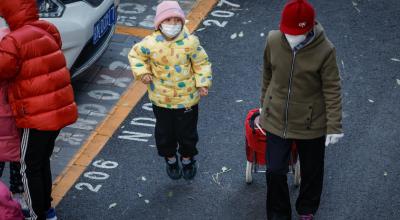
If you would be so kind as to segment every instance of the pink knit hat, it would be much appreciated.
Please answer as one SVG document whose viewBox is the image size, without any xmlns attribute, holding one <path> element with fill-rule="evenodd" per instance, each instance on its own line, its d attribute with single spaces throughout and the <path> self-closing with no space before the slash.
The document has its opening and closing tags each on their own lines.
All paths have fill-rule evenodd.
<svg viewBox="0 0 400 220">
<path fill-rule="evenodd" d="M 183 26 L 185 23 L 185 16 L 183 11 L 180 7 L 177 1 L 162 1 L 157 7 L 156 14 L 154 22 L 154 26 L 156 30 L 159 29 L 160 24 L 165 20 L 169 18 L 176 17 L 180 19 L 181 19 Z"/>
</svg>

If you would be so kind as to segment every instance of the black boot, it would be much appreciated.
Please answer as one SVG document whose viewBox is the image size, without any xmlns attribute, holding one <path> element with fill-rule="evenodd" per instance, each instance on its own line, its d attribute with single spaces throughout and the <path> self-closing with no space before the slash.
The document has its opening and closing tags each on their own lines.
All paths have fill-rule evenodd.
<svg viewBox="0 0 400 220">
<path fill-rule="evenodd" d="M 165 158 L 166 162 L 166 170 L 169 177 L 174 180 L 180 179 L 182 176 L 182 172 L 180 167 L 179 164 L 177 156 L 175 154 L 175 159 L 176 159 L 174 163 L 170 163 L 169 159 L 167 157 Z"/>
<path fill-rule="evenodd" d="M 191 158 L 189 163 L 186 163 L 188 164 L 182 162 L 183 160 L 182 156 L 181 159 L 182 167 L 183 177 L 186 180 L 192 180 L 195 176 L 197 172 L 196 160 L 193 157 Z"/>
</svg>

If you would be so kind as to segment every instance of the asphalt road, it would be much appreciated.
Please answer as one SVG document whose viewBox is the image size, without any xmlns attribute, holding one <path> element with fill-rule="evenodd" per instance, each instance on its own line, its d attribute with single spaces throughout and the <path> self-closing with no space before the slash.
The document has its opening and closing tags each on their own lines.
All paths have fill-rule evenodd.
<svg viewBox="0 0 400 220">
<path fill-rule="evenodd" d="M 216 6 L 206 19 L 211 26 L 202 26 L 203 30 L 196 33 L 212 60 L 215 81 L 208 97 L 202 100 L 200 107 L 199 132 L 200 136 L 198 161 L 200 166 L 198 175 L 193 182 L 169 180 L 165 173 L 164 161 L 156 155 L 153 133 L 153 114 L 147 109 L 147 96 L 139 103 L 96 158 L 97 162 L 88 169 L 57 207 L 60 219 L 230 219 L 265 219 L 265 178 L 263 174 L 256 175 L 253 185 L 246 185 L 244 179 L 245 158 L 243 124 L 247 111 L 258 106 L 263 48 L 267 32 L 278 27 L 281 10 L 285 1 L 259 0 L 246 1 L 232 0 L 237 5 L 227 4 Z M 400 0 L 375 1 L 369 0 L 351 0 L 321 1 L 313 0 L 319 21 L 323 24 L 331 41 L 335 44 L 343 82 L 344 129 L 345 137 L 340 143 L 326 149 L 325 179 L 321 205 L 316 219 L 400 219 L 400 146 L 399 142 L 400 104 L 400 48 Z M 221 175 L 219 181 L 214 181 L 212 175 L 221 171 L 222 166 L 232 170 Z M 298 190 L 291 186 L 292 204 L 295 200 Z"/>
</svg>

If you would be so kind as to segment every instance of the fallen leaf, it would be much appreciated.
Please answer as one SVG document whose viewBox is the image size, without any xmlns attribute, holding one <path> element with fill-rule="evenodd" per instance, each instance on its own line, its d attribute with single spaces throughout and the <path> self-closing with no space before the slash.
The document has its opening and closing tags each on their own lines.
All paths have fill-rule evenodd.
<svg viewBox="0 0 400 220">
<path fill-rule="evenodd" d="M 230 38 L 233 40 L 234 39 L 237 37 L 237 33 L 233 33 L 235 34 L 232 34 Z"/>
<path fill-rule="evenodd" d="M 142 176 L 141 179 L 142 181 L 146 181 L 147 180 L 146 177 Z"/>
<path fill-rule="evenodd" d="M 370 99 L 367 100 L 371 103 L 374 103 L 374 100 Z"/>
<path fill-rule="evenodd" d="M 148 200 L 144 200 L 145 203 L 148 204 L 151 202 Z"/>
<path fill-rule="evenodd" d="M 384 172 L 384 176 L 387 176 L 389 174 L 386 172 Z"/>
<path fill-rule="evenodd" d="M 113 203 L 109 205 L 109 209 L 113 208 L 117 206 L 117 203 Z"/>
<path fill-rule="evenodd" d="M 391 58 L 391 60 L 396 62 L 400 62 L 400 59 L 395 58 Z"/>
<path fill-rule="evenodd" d="M 245 36 L 244 35 L 243 31 L 241 31 L 238 36 L 241 37 Z"/>
<path fill-rule="evenodd" d="M 141 198 L 144 196 L 140 193 L 137 193 L 138 197 Z"/>
</svg>

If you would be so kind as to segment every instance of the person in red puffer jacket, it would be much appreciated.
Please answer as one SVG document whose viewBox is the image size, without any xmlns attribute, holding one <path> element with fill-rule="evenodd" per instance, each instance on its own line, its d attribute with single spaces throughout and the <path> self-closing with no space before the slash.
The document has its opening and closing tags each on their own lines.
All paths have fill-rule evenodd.
<svg viewBox="0 0 400 220">
<path fill-rule="evenodd" d="M 21 171 L 26 197 L 30 210 L 31 219 L 46 219 L 46 214 L 55 212 L 51 207 L 51 194 L 52 182 L 50 164 L 50 157 L 54 148 L 55 140 L 62 128 L 76 121 L 78 115 L 71 84 L 70 74 L 66 66 L 66 61 L 61 49 L 61 37 L 56 27 L 51 23 L 39 20 L 36 0 L 14 0 L 12 1 L 2 1 L 0 5 L 0 15 L 7 23 L 11 31 L 0 43 L 0 81 L 9 81 L 8 98 L 18 128 L 23 128 L 21 146 Z"/>
</svg>

